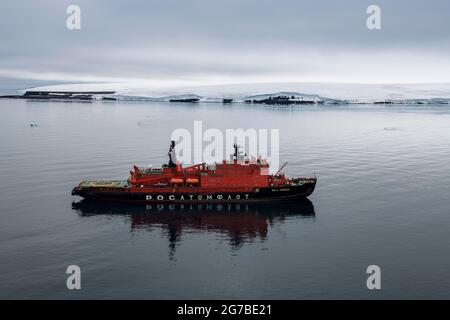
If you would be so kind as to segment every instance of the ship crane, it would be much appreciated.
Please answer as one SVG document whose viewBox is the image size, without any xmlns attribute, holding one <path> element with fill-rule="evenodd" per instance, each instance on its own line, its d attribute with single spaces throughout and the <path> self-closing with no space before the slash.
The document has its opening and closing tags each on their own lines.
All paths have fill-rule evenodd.
<svg viewBox="0 0 450 320">
<path fill-rule="evenodd" d="M 289 162 L 285 162 L 282 166 L 274 175 L 275 176 L 277 176 L 288 163 Z"/>
</svg>

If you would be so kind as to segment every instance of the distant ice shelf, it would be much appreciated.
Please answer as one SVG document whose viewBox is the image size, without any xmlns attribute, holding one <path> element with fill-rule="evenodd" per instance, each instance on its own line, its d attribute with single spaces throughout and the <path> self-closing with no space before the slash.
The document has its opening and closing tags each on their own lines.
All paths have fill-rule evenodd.
<svg viewBox="0 0 450 320">
<path fill-rule="evenodd" d="M 186 102 L 225 103 L 238 102 L 262 104 L 359 104 L 364 103 L 387 104 L 450 104 L 450 83 L 420 84 L 359 84 L 337 83 L 316 83 L 281 82 L 277 83 L 250 83 L 206 86 L 153 89 L 141 84 L 113 83 L 69 84 L 30 88 L 23 90 L 15 97 L 24 98 L 45 98 L 46 91 L 51 98 L 61 98 L 101 100 L 130 101 L 179 102 Z M 35 92 L 34 96 L 29 92 Z M 36 92 L 41 92 L 37 96 Z"/>
</svg>

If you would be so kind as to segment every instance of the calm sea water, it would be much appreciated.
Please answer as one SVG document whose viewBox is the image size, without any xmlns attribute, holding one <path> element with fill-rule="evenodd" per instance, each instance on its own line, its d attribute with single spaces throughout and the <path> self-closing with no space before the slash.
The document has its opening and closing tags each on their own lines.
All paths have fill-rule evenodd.
<svg viewBox="0 0 450 320">
<path fill-rule="evenodd" d="M 259 107 L 245 105 L 88 102 L 47 102 L 0 99 L 0 298 L 60 298 L 65 299 L 102 298 L 253 298 L 257 299 L 348 298 L 450 298 L 450 106 L 385 106 L 363 105 L 331 106 Z M 308 202 L 287 206 L 192 207 L 188 209 L 97 205 L 84 202 L 70 194 L 72 187 L 82 179 L 125 178 L 132 164 L 157 166 L 165 161 L 171 131 L 181 127 L 192 129 L 194 120 L 203 120 L 204 126 L 218 128 L 280 128 L 280 160 L 290 162 L 285 172 L 291 175 L 317 175 L 320 183 Z M 373 264 L 380 265 L 382 273 L 382 290 L 370 292 L 366 287 L 366 267 Z M 80 265 L 82 273 L 82 289 L 70 291 L 66 289 L 66 267 L 72 264 Z"/>
</svg>

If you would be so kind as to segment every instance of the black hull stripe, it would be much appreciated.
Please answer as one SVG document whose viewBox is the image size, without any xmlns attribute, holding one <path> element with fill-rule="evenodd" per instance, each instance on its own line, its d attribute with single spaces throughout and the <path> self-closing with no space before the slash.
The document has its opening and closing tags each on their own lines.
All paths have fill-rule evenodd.
<svg viewBox="0 0 450 320">
<path fill-rule="evenodd" d="M 258 189 L 258 192 L 248 192 L 200 193 L 150 192 L 105 191 L 101 191 L 94 188 L 89 188 L 78 190 L 74 190 L 73 194 L 78 195 L 87 199 L 113 201 L 136 202 L 159 203 L 234 203 L 274 201 L 279 201 L 305 198 L 312 194 L 315 188 L 315 184 L 305 184 L 300 186 L 293 186 L 281 188 L 276 188 L 270 187 Z"/>
</svg>

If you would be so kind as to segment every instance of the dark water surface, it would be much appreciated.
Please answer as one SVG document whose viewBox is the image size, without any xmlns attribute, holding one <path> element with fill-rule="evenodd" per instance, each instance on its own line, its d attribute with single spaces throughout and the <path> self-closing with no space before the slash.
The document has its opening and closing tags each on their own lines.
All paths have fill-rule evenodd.
<svg viewBox="0 0 450 320">
<path fill-rule="evenodd" d="M 218 104 L 116 103 L 47 102 L 0 99 L 0 298 L 276 298 L 450 298 L 450 106 L 378 106 L 368 105 L 334 106 L 259 107 L 236 104 L 225 106 Z M 156 166 L 166 161 L 167 146 L 172 130 L 182 127 L 192 129 L 194 120 L 204 120 L 204 127 L 227 128 L 280 128 L 280 160 L 290 162 L 285 172 L 290 175 L 317 175 L 320 181 L 311 201 L 292 206 L 195 207 L 186 209 L 110 206 L 85 203 L 70 194 L 71 188 L 82 179 L 125 178 L 132 164 Z M 366 289 L 366 267 L 372 264 L 380 265 L 382 272 L 382 289 L 375 292 Z M 66 267 L 72 264 L 80 265 L 82 272 L 82 290 L 69 291 L 66 287 Z M 32 122 L 38 123 L 39 127 L 29 127 Z"/>
</svg>

